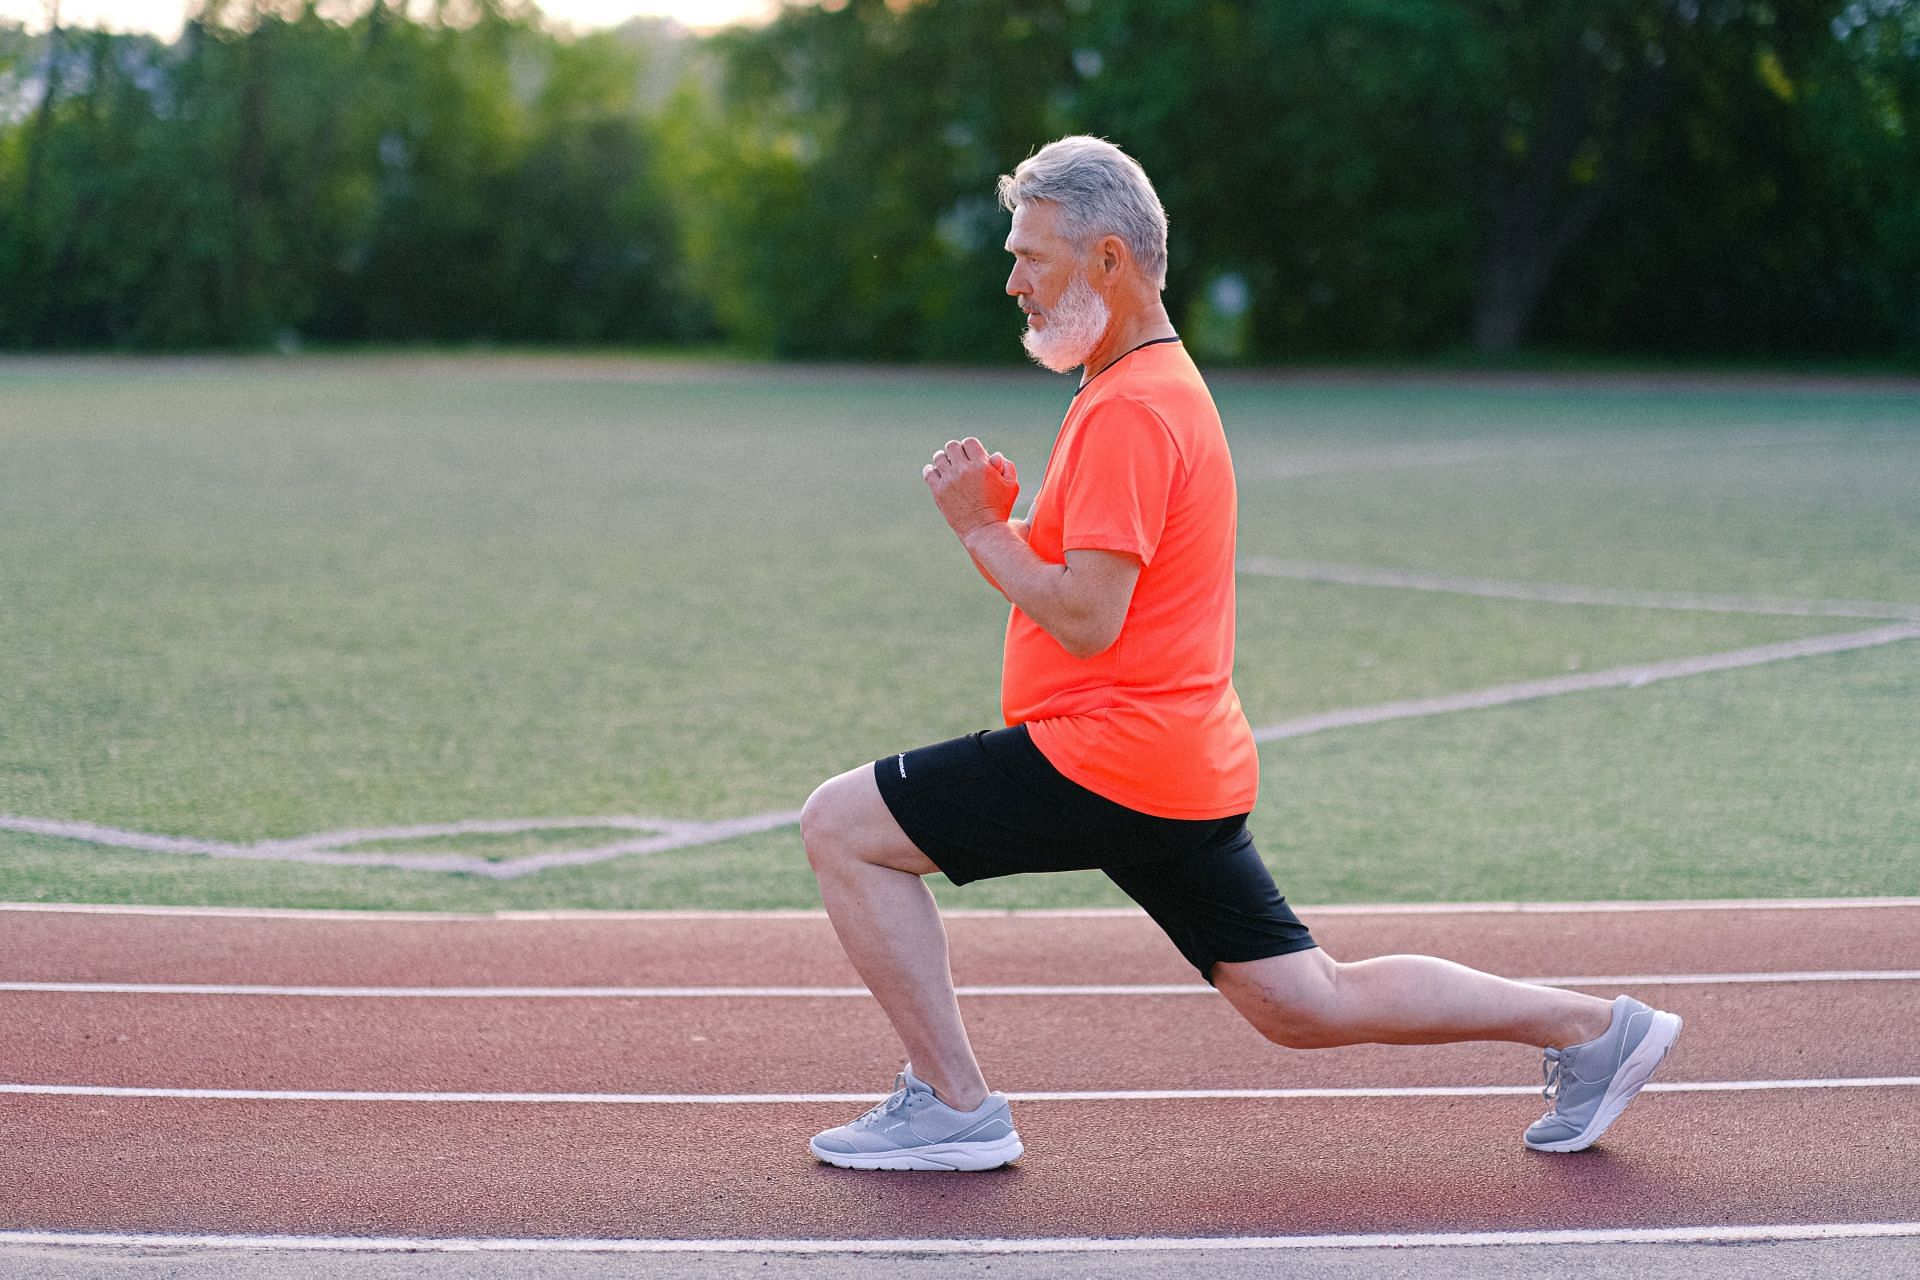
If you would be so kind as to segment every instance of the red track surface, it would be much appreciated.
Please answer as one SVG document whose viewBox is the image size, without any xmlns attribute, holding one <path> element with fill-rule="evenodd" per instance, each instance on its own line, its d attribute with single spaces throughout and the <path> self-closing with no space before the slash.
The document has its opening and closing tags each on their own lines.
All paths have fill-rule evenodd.
<svg viewBox="0 0 1920 1280">
<path fill-rule="evenodd" d="M 1517 1136 L 1544 1104 L 1520 1097 L 1020 1102 L 1015 1115 L 1030 1154 L 1009 1172 L 969 1176 L 857 1173 L 820 1167 L 804 1153 L 805 1136 L 858 1110 L 847 1104 L 610 1105 L 0 1096 L 0 1230 L 696 1238 L 1253 1235 L 1912 1220 L 1920 1217 L 1920 1090 L 1908 1087 L 1646 1094 L 1594 1152 L 1572 1157 L 1527 1153 Z M 0 1082 L 202 1088 L 711 1094 L 882 1092 L 899 1049 L 870 1001 L 848 999 L 424 999 L 0 992 Z M 0 912 L 0 981 L 397 986 L 841 986 L 855 983 L 823 919 L 393 921 Z M 1538 1054 L 1506 1045 L 1289 1053 L 1266 1044 L 1211 995 L 969 997 L 964 1006 L 995 1086 L 1017 1091 L 1525 1084 L 1537 1078 Z M 1595 914 L 1308 917 L 1340 958 L 1416 949 L 1524 976 L 1920 969 L 1920 907 Z M 1661 1082 L 1920 1076 L 1920 982 L 1651 986 L 1639 993 L 1688 1020 Z M 951 920 L 956 977 L 963 984 L 1188 983 L 1193 975 L 1144 919 L 1022 917 Z"/>
</svg>

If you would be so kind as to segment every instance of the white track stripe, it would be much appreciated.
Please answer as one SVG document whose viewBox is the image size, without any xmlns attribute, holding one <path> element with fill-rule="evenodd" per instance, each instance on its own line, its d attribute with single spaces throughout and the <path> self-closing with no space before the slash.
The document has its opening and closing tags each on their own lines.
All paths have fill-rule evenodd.
<svg viewBox="0 0 1920 1280">
<path fill-rule="evenodd" d="M 743 1105 L 872 1104 L 885 1098 L 877 1093 L 676 1094 L 312 1090 L 269 1090 L 0 1083 L 0 1095 L 150 1099 L 297 1102 L 579 1105 Z M 1008 1092 L 1007 1099 L 1024 1102 L 1106 1102 L 1495 1097 L 1539 1095 L 1539 1085 L 1309 1088 L 1251 1088 Z M 1920 1088 L 1920 1076 L 1893 1077 L 1686 1082 L 1652 1082 L 1643 1088 L 1646 1093 L 1695 1093 Z"/>
<path fill-rule="evenodd" d="M 1920 1222 L 1770 1224 L 1484 1232 L 1258 1236 L 1092 1238 L 1088 1237 L 821 1239 L 676 1239 L 230 1235 L 0 1231 L 0 1246 L 260 1250 L 265 1251 L 503 1253 L 943 1254 L 1106 1253 L 1328 1249 L 1386 1249 L 1582 1245 L 1733 1244 L 1920 1237 Z"/>
<path fill-rule="evenodd" d="M 308 909 L 68 903 L 0 902 L 0 912 L 177 917 L 228 919 L 311 920 L 339 922 L 465 924 L 575 922 L 662 922 L 728 920 L 827 920 L 826 912 L 818 909 L 724 910 L 582 910 L 504 911 L 489 913 L 384 911 L 368 909 Z M 1302 914 L 1343 917 L 1576 914 L 1623 914 L 1651 912 L 1901 909 L 1920 908 L 1920 897 L 1887 896 L 1879 897 L 1787 899 L 1625 900 L 1577 902 L 1501 902 L 1293 905 Z M 1137 907 L 1106 908 L 942 909 L 944 919 L 1147 919 Z"/>
<path fill-rule="evenodd" d="M 1651 683 L 1720 672 L 1793 659 L 1820 656 L 1920 639 L 1920 623 L 1906 623 L 1856 632 L 1821 636 L 1743 649 L 1515 683 L 1426 698 L 1404 700 L 1310 715 L 1255 729 L 1254 739 L 1263 743 L 1391 721 L 1490 708 L 1568 694 L 1644 686 Z"/>
<path fill-rule="evenodd" d="M 1343 585 L 1375 587 L 1549 603 L 1781 616 L 1920 620 L 1920 605 L 1897 602 L 1789 599 L 1769 597 L 1622 590 L 1439 574 L 1334 563 L 1297 561 L 1263 557 L 1245 557 L 1238 562 L 1238 571 L 1258 576 Z"/>
<path fill-rule="evenodd" d="M 17 993 L 355 999 L 545 1000 L 550 999 L 631 1000 L 674 999 L 867 999 L 871 993 L 864 987 L 797 986 L 677 987 L 474 987 L 292 986 L 229 984 L 0 981 L 0 993 Z M 1549 987 L 1619 987 L 1920 981 L 1920 969 L 1541 977 L 1522 977 L 1514 980 Z M 1213 987 L 1196 982 L 1172 984 L 1058 984 L 960 985 L 954 989 L 962 997 L 1100 997 L 1215 996 Z"/>
<path fill-rule="evenodd" d="M 1496 902 L 1472 903 L 1344 904 L 1299 907 L 1318 915 L 1349 916 L 1386 915 L 1556 914 L 1605 914 L 1655 912 L 1748 911 L 1790 910 L 1795 911 L 1904 908 L 1920 907 L 1920 897 L 1887 896 L 1848 898 L 1771 899 L 1627 900 L 1578 902 Z M 943 912 L 949 916 L 961 913 Z"/>
</svg>

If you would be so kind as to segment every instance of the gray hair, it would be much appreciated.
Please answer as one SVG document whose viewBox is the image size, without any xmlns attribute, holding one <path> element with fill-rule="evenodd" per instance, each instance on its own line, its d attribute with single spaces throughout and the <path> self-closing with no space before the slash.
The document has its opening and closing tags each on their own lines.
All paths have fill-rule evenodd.
<svg viewBox="0 0 1920 1280">
<path fill-rule="evenodd" d="M 1023 201 L 1049 201 L 1061 208 L 1061 231 L 1081 249 L 1102 235 L 1118 235 L 1149 279 L 1164 290 L 1167 262 L 1167 221 L 1165 211 L 1142 167 L 1112 143 L 1096 137 L 1079 135 L 1062 138 L 1038 150 L 998 181 L 999 203 L 1011 213 Z"/>
</svg>

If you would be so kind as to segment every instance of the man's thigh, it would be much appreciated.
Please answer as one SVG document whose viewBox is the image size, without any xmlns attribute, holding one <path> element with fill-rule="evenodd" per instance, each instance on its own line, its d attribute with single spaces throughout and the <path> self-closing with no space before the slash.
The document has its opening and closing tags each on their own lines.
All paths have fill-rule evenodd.
<svg viewBox="0 0 1920 1280">
<path fill-rule="evenodd" d="M 1292 962 L 1263 967 L 1292 976 L 1308 973 L 1317 962 L 1312 959 L 1290 960 L 1297 953 L 1313 951 L 1317 944 L 1274 883 L 1243 821 L 1220 823 L 1221 839 L 1205 847 L 1156 860 L 1104 866 L 1102 871 L 1150 915 L 1203 977 L 1227 991 L 1220 975 L 1237 973 L 1252 962 L 1284 957 Z"/>
<path fill-rule="evenodd" d="M 809 799 L 802 815 L 802 833 L 810 857 L 817 862 L 821 856 L 845 858 L 920 875 L 934 874 L 940 868 L 914 845 L 883 800 L 874 777 L 873 765 L 869 763 L 843 773 L 820 785 Z"/>
<path fill-rule="evenodd" d="M 1013 874 L 1097 868 L 1113 849 L 1100 820 L 1105 814 L 1082 812 L 1088 808 L 1128 812 L 1077 787 L 1058 774 L 1033 745 L 1024 726 L 977 733 L 916 748 L 876 761 L 872 767 L 874 787 L 908 840 L 957 885 Z"/>
</svg>

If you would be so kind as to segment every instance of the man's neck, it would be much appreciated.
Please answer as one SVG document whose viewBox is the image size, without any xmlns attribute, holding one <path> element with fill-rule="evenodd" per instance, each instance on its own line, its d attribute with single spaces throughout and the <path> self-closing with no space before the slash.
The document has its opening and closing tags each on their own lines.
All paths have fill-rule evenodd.
<svg viewBox="0 0 1920 1280">
<path fill-rule="evenodd" d="M 1116 361 L 1141 345 L 1158 340 L 1178 337 L 1164 306 L 1157 300 L 1124 319 L 1117 316 L 1083 367 L 1081 382 L 1082 387 Z"/>
</svg>

